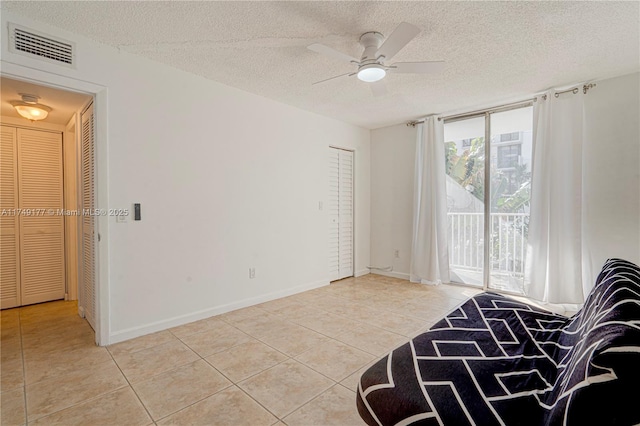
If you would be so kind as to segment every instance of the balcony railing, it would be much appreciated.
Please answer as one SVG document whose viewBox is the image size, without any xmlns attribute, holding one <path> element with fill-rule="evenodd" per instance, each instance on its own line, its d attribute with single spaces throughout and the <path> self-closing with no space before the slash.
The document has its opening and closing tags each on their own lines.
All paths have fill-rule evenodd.
<svg viewBox="0 0 640 426">
<path fill-rule="evenodd" d="M 498 273 L 521 279 L 524 275 L 524 262 L 526 254 L 526 244 L 529 220 L 529 214 L 523 213 L 491 213 L 490 218 L 490 268 L 492 273 Z M 449 251 L 449 262 L 451 267 L 481 272 L 484 265 L 484 222 L 483 213 L 448 213 Z"/>
</svg>

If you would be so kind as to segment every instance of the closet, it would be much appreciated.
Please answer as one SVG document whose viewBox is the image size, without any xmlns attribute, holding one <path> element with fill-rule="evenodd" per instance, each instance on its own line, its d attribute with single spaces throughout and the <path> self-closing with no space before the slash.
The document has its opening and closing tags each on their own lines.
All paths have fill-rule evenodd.
<svg viewBox="0 0 640 426">
<path fill-rule="evenodd" d="M 329 191 L 328 204 L 329 226 L 329 280 L 333 281 L 349 277 L 354 275 L 354 180 L 354 151 L 331 147 L 329 154 Z"/>
<path fill-rule="evenodd" d="M 65 274 L 62 134 L 57 132 L 1 125 L 0 130 L 0 294 L 1 309 L 60 299 L 65 297 Z"/>
</svg>

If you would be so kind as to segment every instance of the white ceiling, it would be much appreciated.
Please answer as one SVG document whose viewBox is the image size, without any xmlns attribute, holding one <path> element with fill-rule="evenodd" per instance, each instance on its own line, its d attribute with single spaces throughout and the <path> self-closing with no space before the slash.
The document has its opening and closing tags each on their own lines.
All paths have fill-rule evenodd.
<svg viewBox="0 0 640 426">
<path fill-rule="evenodd" d="M 368 128 L 384 127 L 431 113 L 449 112 L 518 98 L 556 86 L 626 74 L 640 70 L 640 2 L 427 2 L 353 2 L 331 1 L 305 2 L 188 2 L 100 1 L 62 2 L 2 1 L 1 7 L 142 56 L 251 92 L 311 111 Z M 385 79 L 390 93 L 382 98 L 373 98 L 366 84 L 348 76 L 313 86 L 313 82 L 351 71 L 351 66 L 305 49 L 308 44 L 320 42 L 357 57 L 362 53 L 357 38 L 366 31 L 380 31 L 386 36 L 403 20 L 423 29 L 422 33 L 395 57 L 394 61 L 446 60 L 445 71 L 439 75 L 390 75 Z"/>
<path fill-rule="evenodd" d="M 48 116 L 44 121 L 51 124 L 55 124 L 66 125 L 74 114 L 76 112 L 87 104 L 91 97 L 89 95 L 36 85 L 27 82 L 10 79 L 3 77 L 0 80 L 0 93 L 1 97 L 0 108 L 0 115 L 7 117 L 18 118 L 27 121 L 19 115 L 10 103 L 10 101 L 21 100 L 21 93 L 39 96 L 38 102 L 52 108 Z"/>
</svg>

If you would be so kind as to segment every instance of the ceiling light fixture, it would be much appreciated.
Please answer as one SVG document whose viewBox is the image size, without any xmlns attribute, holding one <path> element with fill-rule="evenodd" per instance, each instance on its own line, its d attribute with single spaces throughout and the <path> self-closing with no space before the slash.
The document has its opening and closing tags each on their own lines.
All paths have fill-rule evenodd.
<svg viewBox="0 0 640 426">
<path fill-rule="evenodd" d="M 372 83 L 370 82 L 375 82 L 380 80 L 384 78 L 386 74 L 386 71 L 380 65 L 376 64 L 369 64 L 371 65 L 366 65 L 362 67 L 358 70 L 357 77 L 362 81 Z"/>
<path fill-rule="evenodd" d="M 11 101 L 12 106 L 16 109 L 17 113 L 23 117 L 33 122 L 34 121 L 42 120 L 46 118 L 51 110 L 51 108 L 38 102 L 39 97 L 34 95 L 24 94 L 20 94 L 23 100 L 19 101 Z"/>
</svg>

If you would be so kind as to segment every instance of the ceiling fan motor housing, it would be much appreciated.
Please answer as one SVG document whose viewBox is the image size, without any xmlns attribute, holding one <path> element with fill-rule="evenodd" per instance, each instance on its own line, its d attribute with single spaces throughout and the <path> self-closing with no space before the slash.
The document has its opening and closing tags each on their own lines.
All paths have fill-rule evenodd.
<svg viewBox="0 0 640 426">
<path fill-rule="evenodd" d="M 367 32 L 362 35 L 359 40 L 360 44 L 364 47 L 364 51 L 360 62 L 371 61 L 376 62 L 377 59 L 376 54 L 384 38 L 382 34 L 378 32 Z"/>
</svg>

